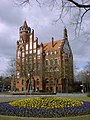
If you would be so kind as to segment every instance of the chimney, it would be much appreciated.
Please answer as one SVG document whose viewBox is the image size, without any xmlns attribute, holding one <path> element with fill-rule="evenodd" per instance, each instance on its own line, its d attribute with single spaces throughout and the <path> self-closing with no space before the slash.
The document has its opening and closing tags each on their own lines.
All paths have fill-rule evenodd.
<svg viewBox="0 0 90 120">
<path fill-rule="evenodd" d="M 52 36 L 52 47 L 54 47 L 54 38 Z"/>
</svg>

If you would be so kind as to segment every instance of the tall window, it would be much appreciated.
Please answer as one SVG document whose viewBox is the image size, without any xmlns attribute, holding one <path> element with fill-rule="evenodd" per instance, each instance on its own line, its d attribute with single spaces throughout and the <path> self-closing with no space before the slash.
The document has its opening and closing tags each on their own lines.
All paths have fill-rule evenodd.
<svg viewBox="0 0 90 120">
<path fill-rule="evenodd" d="M 24 85 L 24 80 L 22 78 L 22 85 Z"/>
<path fill-rule="evenodd" d="M 24 88 L 22 86 L 22 91 L 24 91 Z"/>
<path fill-rule="evenodd" d="M 28 43 L 26 46 L 26 50 L 28 50 Z"/>
<path fill-rule="evenodd" d="M 36 69 L 36 63 L 34 63 L 34 72 Z"/>
<path fill-rule="evenodd" d="M 39 85 L 39 79 L 37 79 L 37 85 Z"/>
<path fill-rule="evenodd" d="M 40 63 L 38 61 L 38 70 L 40 70 Z"/>
<path fill-rule="evenodd" d="M 49 80 L 48 79 L 45 80 L 46 82 L 47 85 L 49 82 Z"/>
<path fill-rule="evenodd" d="M 50 71 L 51 72 L 53 72 L 53 68 L 51 66 Z"/>
<path fill-rule="evenodd" d="M 51 58 L 50 63 L 50 65 L 53 65 L 53 60 Z"/>
<path fill-rule="evenodd" d="M 24 57 L 25 53 L 24 55 L 24 51 L 22 54 L 22 57 Z"/>
<path fill-rule="evenodd" d="M 53 78 L 50 79 L 50 83 L 52 86 L 53 82 Z"/>
<path fill-rule="evenodd" d="M 55 60 L 55 64 L 58 64 L 58 60 L 56 58 Z"/>
<path fill-rule="evenodd" d="M 47 59 L 45 64 L 48 65 L 48 61 Z"/>
<path fill-rule="evenodd" d="M 22 71 L 22 77 L 24 77 L 24 71 Z"/>
<path fill-rule="evenodd" d="M 40 48 L 37 52 L 38 56 L 40 53 Z"/>
</svg>

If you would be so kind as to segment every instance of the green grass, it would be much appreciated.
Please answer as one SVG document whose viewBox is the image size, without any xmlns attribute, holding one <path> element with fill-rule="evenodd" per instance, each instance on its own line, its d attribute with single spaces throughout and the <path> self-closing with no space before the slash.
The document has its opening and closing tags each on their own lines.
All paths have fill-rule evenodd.
<svg viewBox="0 0 90 120">
<path fill-rule="evenodd" d="M 10 101 L 17 100 L 25 98 L 28 98 L 26 97 L 20 97 L 16 98 L 12 96 L 13 97 L 6 98 L 8 97 L 0 98 L 0 102 L 5 102 Z M 74 99 L 79 100 L 89 101 L 90 103 L 90 97 L 84 96 L 80 96 L 78 97 L 75 96 L 71 97 L 65 97 L 67 98 L 76 100 Z"/>
<path fill-rule="evenodd" d="M 10 116 L 6 116 L 0 115 L 0 120 L 90 120 L 90 115 L 81 116 L 69 117 L 55 118 L 32 118 L 22 117 Z"/>
<path fill-rule="evenodd" d="M 19 100 L 27 97 L 20 97 L 16 98 L 12 97 L 6 98 L 8 97 L 3 97 L 5 98 L 0 98 L 0 102 L 6 102 L 10 101 Z"/>
<path fill-rule="evenodd" d="M 82 96 L 78 97 L 75 96 L 71 97 L 67 97 L 67 98 L 75 100 L 75 99 L 78 100 L 89 101 L 90 103 L 90 97 L 84 96 Z"/>
<path fill-rule="evenodd" d="M 6 92 L 0 92 L 0 95 L 4 94 L 5 95 L 11 95 L 13 93 L 6 91 L 8 92 L 4 91 Z"/>
</svg>

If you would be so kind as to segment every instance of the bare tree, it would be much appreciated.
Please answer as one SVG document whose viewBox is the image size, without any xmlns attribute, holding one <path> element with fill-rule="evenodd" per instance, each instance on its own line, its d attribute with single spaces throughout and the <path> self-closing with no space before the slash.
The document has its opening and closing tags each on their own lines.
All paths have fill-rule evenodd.
<svg viewBox="0 0 90 120">
<path fill-rule="evenodd" d="M 54 8 L 56 8 L 57 9 L 59 13 L 59 18 L 58 16 L 57 20 L 54 21 L 58 22 L 56 21 L 61 20 L 63 23 L 63 20 L 67 13 L 68 14 L 69 14 L 71 18 L 71 22 L 75 27 L 75 32 L 78 33 L 83 29 L 82 26 L 83 23 L 85 19 L 85 15 L 89 14 L 90 10 L 90 0 L 78 0 L 80 1 L 76 0 L 32 0 L 34 1 L 30 0 L 15 0 L 17 4 L 21 6 L 22 5 L 24 6 L 28 4 L 31 5 L 32 5 L 33 2 L 39 3 L 38 4 L 40 7 L 44 5 L 48 5 L 49 7 L 53 9 Z M 83 32 L 88 35 L 88 39 L 90 36 L 90 32 L 85 32 L 87 33 Z"/>
<path fill-rule="evenodd" d="M 86 87 L 86 91 L 89 91 L 90 89 L 90 62 L 89 62 L 82 71 L 80 71 L 77 75 L 77 79 L 80 81 L 82 81 L 82 84 L 85 89 Z"/>
<path fill-rule="evenodd" d="M 15 59 L 13 58 L 9 61 L 6 73 L 8 76 L 15 76 L 15 66 L 16 68 L 15 63 Z"/>
</svg>

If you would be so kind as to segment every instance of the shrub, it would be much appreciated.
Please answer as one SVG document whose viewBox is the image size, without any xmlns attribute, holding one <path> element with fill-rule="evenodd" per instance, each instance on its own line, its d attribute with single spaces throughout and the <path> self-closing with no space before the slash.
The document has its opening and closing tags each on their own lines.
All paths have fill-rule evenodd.
<svg viewBox="0 0 90 120">
<path fill-rule="evenodd" d="M 86 95 L 89 97 L 90 97 L 90 92 Z"/>
</svg>

